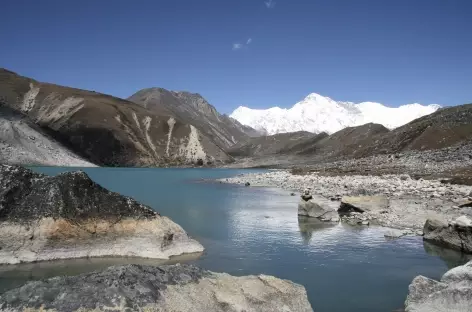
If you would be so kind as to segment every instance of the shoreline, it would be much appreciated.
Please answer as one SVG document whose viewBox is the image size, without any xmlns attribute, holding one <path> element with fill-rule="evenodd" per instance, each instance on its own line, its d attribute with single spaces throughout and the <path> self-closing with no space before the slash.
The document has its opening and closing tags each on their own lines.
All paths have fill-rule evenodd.
<svg viewBox="0 0 472 312">
<path fill-rule="evenodd" d="M 438 180 L 413 179 L 408 174 L 392 174 L 376 176 L 356 175 L 336 175 L 328 176 L 313 172 L 295 175 L 284 169 L 276 170 L 261 173 L 248 173 L 229 178 L 217 179 L 221 183 L 244 185 L 248 183 L 253 187 L 274 187 L 290 192 L 300 193 L 309 187 L 312 193 L 325 199 L 341 203 L 340 199 L 345 196 L 383 196 L 389 201 L 388 210 L 381 213 L 371 212 L 362 214 L 372 224 L 402 230 L 409 230 L 419 235 L 425 223 L 428 218 L 438 218 L 451 221 L 462 215 L 472 216 L 472 211 L 468 208 L 460 208 L 461 203 L 470 202 L 469 197 L 472 193 L 472 186 L 465 185 L 445 184 Z"/>
</svg>

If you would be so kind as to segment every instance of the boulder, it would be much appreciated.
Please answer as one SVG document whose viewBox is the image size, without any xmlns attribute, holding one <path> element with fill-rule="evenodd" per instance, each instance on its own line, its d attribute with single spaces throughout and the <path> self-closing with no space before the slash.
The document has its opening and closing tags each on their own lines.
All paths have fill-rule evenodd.
<svg viewBox="0 0 472 312">
<path fill-rule="evenodd" d="M 334 209 L 327 205 L 316 201 L 311 194 L 305 192 L 302 196 L 298 205 L 298 216 L 305 216 L 319 219 L 323 221 L 339 222 L 339 215 Z M 305 198 L 309 198 L 308 200 Z"/>
<path fill-rule="evenodd" d="M 465 265 L 454 268 L 445 273 L 442 277 L 440 281 L 436 281 L 423 276 L 417 276 L 412 282 L 409 287 L 409 292 L 405 304 L 405 311 L 408 312 L 471 312 L 472 303 L 472 261 Z"/>
<path fill-rule="evenodd" d="M 64 173 L 53 177 L 36 173 L 23 167 L 0 165 L 0 263 L 14 264 L 13 263 L 72 258 L 113 256 L 129 256 L 166 259 L 172 256 L 203 251 L 203 246 L 189 237 L 185 231 L 177 224 L 148 207 L 137 202 L 131 198 L 107 190 L 94 182 L 82 171 Z"/>
<path fill-rule="evenodd" d="M 435 244 L 454 249 L 467 253 L 472 253 L 472 226 L 470 226 L 471 220 L 465 216 L 461 216 L 453 222 L 449 223 L 444 220 L 438 219 L 428 219 L 425 224 L 423 230 L 424 234 L 423 239 Z"/>
<path fill-rule="evenodd" d="M 358 212 L 362 213 L 367 212 L 378 212 L 382 211 L 387 210 L 389 205 L 389 201 L 387 197 L 383 196 L 344 196 L 341 200 L 341 204 L 338 210 L 339 214 L 347 214 L 353 212 Z"/>
<path fill-rule="evenodd" d="M 122 311 L 177 311 L 181 312 L 200 311 L 210 312 L 225 311 L 269 312 L 275 311 L 308 312 L 313 311 L 307 297 L 306 291 L 303 286 L 267 275 L 235 277 L 227 274 L 215 273 L 189 265 L 151 266 L 127 265 L 110 267 L 104 270 L 70 277 L 55 277 L 44 281 L 30 282 L 19 288 L 8 291 L 0 297 L 0 311 Z"/>
</svg>

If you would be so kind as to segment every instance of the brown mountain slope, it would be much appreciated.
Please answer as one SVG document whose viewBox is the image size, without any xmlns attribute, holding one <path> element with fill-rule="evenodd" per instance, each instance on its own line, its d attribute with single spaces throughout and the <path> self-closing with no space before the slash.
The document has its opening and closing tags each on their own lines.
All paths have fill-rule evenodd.
<svg viewBox="0 0 472 312">
<path fill-rule="evenodd" d="M 223 148 L 228 148 L 240 142 L 244 142 L 252 136 L 256 136 L 260 135 L 257 131 L 249 127 L 243 125 L 226 115 L 221 114 L 199 94 L 184 92 L 169 91 L 162 88 L 147 88 L 139 91 L 127 99 L 154 112 L 176 117 L 185 122 L 191 123 L 195 126 L 203 133 Z"/>
<path fill-rule="evenodd" d="M 171 164 L 177 165 L 191 163 L 224 163 L 233 159 L 192 125 L 181 121 L 177 118 L 158 115 L 132 102 L 99 93 L 39 82 L 0 68 L 0 103 L 23 113 L 65 145 L 80 155 L 97 164 L 111 166 L 157 166 Z"/>
<path fill-rule="evenodd" d="M 355 157 L 362 153 L 363 148 L 367 145 L 373 144 L 374 147 L 376 142 L 372 142 L 372 138 L 378 135 L 388 134 L 389 130 L 383 126 L 378 124 L 369 123 L 367 124 L 355 127 L 348 127 L 337 132 L 320 140 L 313 141 L 311 145 L 305 142 L 305 146 L 298 146 L 303 148 L 299 150 L 293 150 L 299 155 L 304 155 L 319 154 L 329 158 L 336 158 L 334 157 L 349 155 L 347 156 Z"/>
<path fill-rule="evenodd" d="M 283 133 L 267 136 L 255 137 L 248 140 L 248 141 L 237 144 L 228 150 L 229 154 L 236 157 L 249 157 L 290 153 L 294 148 L 298 150 L 297 146 L 302 142 L 308 141 L 312 142 L 321 137 L 328 136 L 325 133 L 318 135 L 309 132 L 302 131 L 298 132 L 288 133 Z"/>
</svg>

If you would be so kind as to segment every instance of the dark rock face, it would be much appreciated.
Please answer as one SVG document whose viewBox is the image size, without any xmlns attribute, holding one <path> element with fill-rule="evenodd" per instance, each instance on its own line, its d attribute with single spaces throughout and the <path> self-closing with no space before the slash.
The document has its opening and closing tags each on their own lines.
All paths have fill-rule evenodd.
<svg viewBox="0 0 472 312">
<path fill-rule="evenodd" d="M 147 305 L 162 300 L 162 292 L 170 285 L 183 285 L 196 282 L 209 273 L 197 267 L 185 265 L 152 267 L 150 266 L 128 265 L 111 267 L 101 272 L 96 272 L 70 277 L 58 277 L 43 281 L 31 282 L 20 288 L 6 293 L 0 297 L 0 311 L 11 309 L 15 311 L 22 311 L 27 308 L 40 309 L 41 305 L 45 309 L 55 309 L 59 311 L 76 311 L 80 309 L 92 310 L 96 309 L 103 310 L 107 307 L 117 307 L 123 299 L 123 310 L 138 311 Z"/>
<path fill-rule="evenodd" d="M 0 165 L 0 264 L 9 264 L 60 259 L 114 256 L 127 256 L 162 259 L 167 259 L 172 256 L 188 253 L 198 253 L 204 250 L 202 245 L 190 238 L 180 226 L 146 206 L 140 204 L 131 198 L 106 190 L 94 182 L 83 172 L 70 172 L 51 177 L 36 173 L 22 167 Z"/>
<path fill-rule="evenodd" d="M 169 91 L 162 88 L 151 88 L 141 90 L 127 99 L 157 113 L 175 117 L 185 122 L 193 124 L 203 133 L 218 145 L 226 149 L 239 142 L 243 142 L 250 138 L 250 136 L 258 135 L 257 131 L 249 127 L 244 126 L 234 119 L 220 113 L 199 94 Z"/>
<path fill-rule="evenodd" d="M 206 271 L 189 265 L 181 265 L 152 267 L 136 265 L 110 267 L 102 272 L 94 272 L 72 277 L 57 277 L 37 282 L 31 282 L 20 288 L 6 292 L 0 298 L 0 311 L 37 311 L 50 310 L 66 312 L 81 311 L 172 311 L 186 312 L 199 311 L 211 312 L 234 311 L 261 312 L 285 311 L 298 312 L 313 312 L 303 286 L 269 276 L 248 276 L 238 277 Z"/>
<path fill-rule="evenodd" d="M 0 165 L 0 221 L 26 222 L 36 220 L 43 217 L 62 218 L 74 220 L 93 218 L 105 218 L 120 219 L 130 217 L 138 219 L 145 218 L 152 218 L 159 214 L 150 208 L 140 204 L 132 199 L 107 190 L 94 182 L 82 171 L 65 173 L 52 177 L 36 173 L 23 167 Z"/>
<path fill-rule="evenodd" d="M 434 219 L 428 219 L 425 224 L 423 229 L 424 235 L 424 240 L 428 241 L 435 244 L 468 253 L 472 253 L 472 226 L 455 223 L 450 224 L 444 220 Z"/>
<path fill-rule="evenodd" d="M 192 123 L 186 123 L 177 118 L 157 114 L 134 103 L 104 94 L 43 83 L 0 69 L 0 102 L 9 107 L 24 114 L 32 121 L 47 131 L 57 140 L 88 160 L 98 165 L 113 166 L 153 166 L 195 164 L 200 157 L 206 163 L 225 163 L 233 160 L 217 144 L 194 127 Z"/>
</svg>

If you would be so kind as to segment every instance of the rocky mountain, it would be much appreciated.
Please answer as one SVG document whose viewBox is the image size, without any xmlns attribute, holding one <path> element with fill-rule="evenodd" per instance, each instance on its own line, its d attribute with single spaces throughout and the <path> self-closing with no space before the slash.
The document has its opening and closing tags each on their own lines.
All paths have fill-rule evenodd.
<svg viewBox="0 0 472 312">
<path fill-rule="evenodd" d="M 246 140 L 250 137 L 260 135 L 260 133 L 250 127 L 243 125 L 236 120 L 226 115 L 221 114 L 199 94 L 184 92 L 169 91 L 161 88 L 147 88 L 139 91 L 127 99 L 157 113 L 175 117 L 187 123 L 191 123 L 204 134 L 223 148 L 229 148 L 235 144 Z"/>
<path fill-rule="evenodd" d="M 472 103 L 453 107 L 443 108 L 433 113 L 414 120 L 403 126 L 390 130 L 379 124 L 370 123 L 355 127 L 348 127 L 330 135 L 313 136 L 305 135 L 300 136 L 294 135 L 291 140 L 286 140 L 281 143 L 276 139 L 285 136 L 289 138 L 291 134 L 279 134 L 262 138 L 252 139 L 246 144 L 235 146 L 229 153 L 235 156 L 255 157 L 274 156 L 273 142 L 278 141 L 276 154 L 280 156 L 287 155 L 302 157 L 309 157 L 310 161 L 328 161 L 366 157 L 374 155 L 380 155 L 400 153 L 410 151 L 422 151 L 435 150 L 464 145 L 472 144 Z"/>
<path fill-rule="evenodd" d="M 277 107 L 261 110 L 252 109 L 242 106 L 237 109 L 229 116 L 239 121 L 242 124 L 252 127 L 260 131 L 264 131 L 268 134 L 284 133 L 288 132 L 305 131 L 316 133 L 325 132 L 330 134 L 338 131 L 344 128 L 357 126 L 369 123 L 377 123 L 382 125 L 389 129 L 393 129 L 403 125 L 415 119 L 432 113 L 438 110 L 441 106 L 434 104 L 425 106 L 418 104 L 408 104 L 396 108 L 388 107 L 379 103 L 369 102 L 365 102 L 357 104 L 350 102 L 339 102 L 312 92 L 303 100 L 289 109 L 284 109 Z"/>
<path fill-rule="evenodd" d="M 21 114 L 7 107 L 0 105 L 0 163 L 17 164 L 43 165 L 50 166 L 56 165 L 60 166 L 91 167 L 96 166 L 81 157 L 73 153 L 66 147 L 55 140 L 42 129 L 29 120 Z"/>
<path fill-rule="evenodd" d="M 104 94 L 39 82 L 0 68 L 0 103 L 26 115 L 31 121 L 46 131 L 58 141 L 79 155 L 96 164 L 108 166 L 154 166 L 181 165 L 193 163 L 204 164 L 225 163 L 233 160 L 221 147 L 192 124 L 178 118 L 160 115 L 132 102 Z"/>
</svg>

